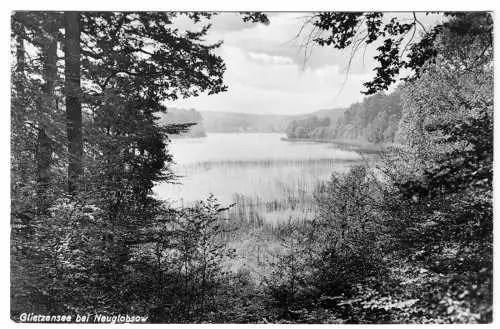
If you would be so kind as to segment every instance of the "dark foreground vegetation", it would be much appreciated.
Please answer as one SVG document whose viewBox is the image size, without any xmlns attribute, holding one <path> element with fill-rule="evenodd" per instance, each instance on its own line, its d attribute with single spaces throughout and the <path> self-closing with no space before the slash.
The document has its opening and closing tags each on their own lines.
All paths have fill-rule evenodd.
<svg viewBox="0 0 500 329">
<path fill-rule="evenodd" d="M 12 18 L 12 43 L 13 47 L 11 129 L 11 318 L 17 322 L 21 313 L 62 314 L 148 315 L 148 322 L 321 323 L 481 323 L 492 321 L 492 225 L 493 81 L 492 18 L 489 13 L 451 13 L 446 24 L 435 27 L 410 45 L 407 63 L 397 53 L 405 47 L 399 38 L 417 29 L 419 22 L 382 24 L 380 13 L 319 13 L 313 21 L 314 27 L 330 32 L 331 38 L 315 40 L 319 45 L 345 49 L 352 41 L 351 27 L 366 24 L 368 42 L 382 40 L 375 79 L 365 86 L 373 93 L 390 85 L 399 68 L 406 67 L 414 73 L 402 89 L 403 108 L 396 132 L 400 146 L 387 150 L 376 167 L 355 166 L 345 175 L 334 174 L 313 193 L 318 216 L 274 226 L 225 215 L 231 211 L 212 197 L 189 207 L 175 208 L 152 197 L 151 190 L 156 181 L 175 181 L 168 149 L 168 136 L 185 130 L 189 124 L 159 126 L 154 114 L 165 110 L 161 101 L 223 91 L 224 62 L 212 52 L 219 44 L 207 45 L 202 40 L 208 28 L 184 33 L 171 26 L 177 15 L 185 15 L 196 23 L 206 22 L 212 15 L 197 13 L 72 13 L 17 12 Z M 258 263 L 269 271 L 258 276 L 245 266 L 234 272 L 228 265 L 237 252 L 230 243 L 256 231 L 260 247 L 273 240 L 280 247 L 258 253 Z M 242 14 L 243 20 L 267 23 L 265 14 Z"/>
</svg>

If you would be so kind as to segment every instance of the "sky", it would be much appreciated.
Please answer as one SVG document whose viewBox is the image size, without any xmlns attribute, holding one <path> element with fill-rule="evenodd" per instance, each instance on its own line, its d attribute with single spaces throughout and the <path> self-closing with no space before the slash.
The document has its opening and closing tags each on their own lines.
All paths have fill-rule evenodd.
<svg viewBox="0 0 500 329">
<path fill-rule="evenodd" d="M 311 13 L 269 13 L 270 24 L 244 23 L 240 15 L 233 13 L 221 13 L 211 19 L 212 27 L 207 38 L 208 42 L 222 40 L 223 44 L 216 52 L 225 61 L 227 69 L 223 78 L 229 90 L 221 94 L 199 96 L 167 103 L 167 107 L 194 108 L 200 111 L 219 111 L 270 114 L 288 114 L 293 115 L 313 112 L 321 109 L 346 107 L 363 99 L 361 92 L 364 88 L 362 84 L 374 76 L 373 70 L 376 65 L 374 58 L 376 45 L 369 47 L 364 51 L 359 51 L 352 61 L 348 73 L 346 70 L 351 52 L 350 49 L 340 51 L 333 48 L 314 46 L 309 54 L 304 46 L 308 32 L 307 28 L 297 37 L 303 23 Z M 422 13 L 417 16 L 427 26 L 438 21 L 440 17 L 433 15 L 427 16 Z M 410 18 L 410 13 L 389 13 L 388 17 Z M 178 21 L 179 26 L 186 28 L 187 22 Z"/>
</svg>

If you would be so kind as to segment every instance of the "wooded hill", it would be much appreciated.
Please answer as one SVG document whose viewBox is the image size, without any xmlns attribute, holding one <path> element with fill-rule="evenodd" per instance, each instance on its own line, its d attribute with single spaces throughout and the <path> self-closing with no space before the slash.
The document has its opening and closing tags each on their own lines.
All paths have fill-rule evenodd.
<svg viewBox="0 0 500 329">
<path fill-rule="evenodd" d="M 401 100 L 401 91 L 398 89 L 389 94 L 381 92 L 369 97 L 364 98 L 362 102 L 354 103 L 346 109 L 317 111 L 315 116 L 293 121 L 286 128 L 287 137 L 291 139 L 348 139 L 374 143 L 393 142 L 400 118 L 402 109 Z"/>
</svg>

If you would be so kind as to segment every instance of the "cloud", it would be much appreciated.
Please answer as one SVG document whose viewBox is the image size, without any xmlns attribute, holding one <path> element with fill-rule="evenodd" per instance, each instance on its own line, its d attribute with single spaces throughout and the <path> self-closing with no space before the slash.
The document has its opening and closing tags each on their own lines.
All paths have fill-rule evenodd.
<svg viewBox="0 0 500 329">
<path fill-rule="evenodd" d="M 373 69 L 376 64 L 373 58 L 376 52 L 376 45 L 363 49 L 353 56 L 349 49 L 341 51 L 327 47 L 314 46 L 305 58 L 304 39 L 310 28 L 306 26 L 301 37 L 297 35 L 308 13 L 273 13 L 269 25 L 242 22 L 241 16 L 234 13 L 222 13 L 213 20 L 213 29 L 207 37 L 208 42 L 223 40 L 223 45 L 217 51 L 228 67 L 223 80 L 229 88 L 227 92 L 211 96 L 203 95 L 166 105 L 193 108 L 200 110 L 212 110 L 236 112 L 294 114 L 311 112 L 324 108 L 346 107 L 355 102 L 360 101 L 364 96 L 359 92 L 365 89 L 363 83 L 371 80 L 374 74 Z M 405 18 L 404 14 L 394 13 L 398 17 Z"/>
<path fill-rule="evenodd" d="M 256 61 L 264 64 L 281 65 L 289 64 L 293 64 L 293 62 L 292 58 L 284 56 L 274 55 L 270 55 L 265 53 L 249 52 L 248 54 L 250 58 Z"/>
<path fill-rule="evenodd" d="M 169 106 L 186 107 L 193 107 L 200 110 L 259 113 L 292 114 L 299 114 L 311 112 L 325 108 L 344 107 L 363 98 L 359 91 L 368 77 L 362 74 L 351 74 L 346 81 L 345 73 L 341 72 L 338 65 L 327 65 L 313 69 L 309 68 L 303 69 L 289 57 L 269 55 L 264 53 L 250 52 L 240 48 L 225 45 L 219 53 L 226 63 L 227 69 L 224 79 L 229 88 L 227 92 L 221 94 L 208 96 L 204 95 L 186 100 L 177 101 Z M 336 97 L 341 89 L 340 95 Z"/>
<path fill-rule="evenodd" d="M 334 75 L 339 75 L 339 73 L 340 69 L 338 65 L 327 65 L 325 66 L 319 67 L 313 70 L 309 70 L 320 77 L 326 77 Z"/>
<path fill-rule="evenodd" d="M 302 30 L 302 26 L 307 18 L 312 13 L 273 13 L 270 18 L 271 23 L 267 25 L 255 23 L 242 23 L 241 16 L 234 13 L 226 13 L 216 16 L 209 41 L 223 40 L 225 45 L 239 48 L 248 52 L 266 54 L 270 56 L 280 56 L 289 58 L 298 65 L 304 68 L 315 68 L 334 64 L 344 67 L 348 61 L 350 50 L 337 50 L 327 47 L 321 47 L 313 43 L 309 43 L 309 47 L 305 47 L 306 40 L 313 26 L 306 24 Z M 375 50 L 370 48 L 366 50 L 364 64 L 362 58 L 364 53 L 360 51 L 349 70 L 354 73 L 363 73 L 370 67 Z"/>
</svg>

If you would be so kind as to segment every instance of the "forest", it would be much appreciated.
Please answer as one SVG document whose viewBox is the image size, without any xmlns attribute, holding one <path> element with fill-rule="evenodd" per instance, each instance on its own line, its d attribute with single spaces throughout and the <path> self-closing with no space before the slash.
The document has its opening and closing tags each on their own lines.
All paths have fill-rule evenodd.
<svg viewBox="0 0 500 329">
<path fill-rule="evenodd" d="M 374 95 L 367 97 L 361 102 L 353 104 L 344 110 L 343 115 L 333 121 L 328 118 L 320 118 L 313 116 L 305 119 L 292 121 L 286 128 L 287 138 L 292 139 L 300 139 L 333 140 L 337 139 L 344 140 L 363 141 L 375 144 L 384 143 L 393 143 L 402 113 L 402 91 L 405 87 L 401 85 L 394 92 L 387 94 L 380 92 Z"/>
<path fill-rule="evenodd" d="M 201 12 L 12 12 L 11 47 L 10 300 L 10 320 L 22 323 L 28 314 L 42 315 L 45 322 L 62 315 L 71 316 L 71 323 L 86 313 L 110 318 L 121 315 L 145 317 L 147 323 L 414 323 L 491 323 L 493 315 L 493 15 L 489 12 L 443 12 L 444 21 L 423 29 L 417 18 L 403 21 L 384 12 L 317 12 L 306 22 L 316 33 L 312 44 L 337 51 L 361 44 L 377 46 L 375 76 L 364 84 L 365 100 L 349 107 L 337 121 L 311 116 L 291 122 L 286 130 L 290 138 L 357 139 L 390 144 L 374 164 L 356 164 L 344 173 L 334 173 L 315 187 L 311 202 L 317 210 L 314 216 L 273 225 L 238 214 L 239 204 L 226 204 L 212 196 L 189 205 L 177 206 L 155 197 L 152 190 L 160 182 L 179 184 L 170 147 L 173 138 L 188 131 L 200 116 L 163 123 L 159 118 L 169 115 L 168 102 L 183 98 L 226 93 L 224 75 L 227 66 L 217 52 L 222 42 L 208 43 L 205 38 L 217 13 Z M 250 233 L 261 244 L 249 246 L 263 275 L 242 266 L 236 271 L 229 265 Z M 273 24 L 272 17 L 260 12 L 233 13 L 246 24 Z M 188 20 L 193 28 L 182 30 L 174 24 L 179 19 Z M 295 206 L 301 198 L 286 200 Z"/>
</svg>

